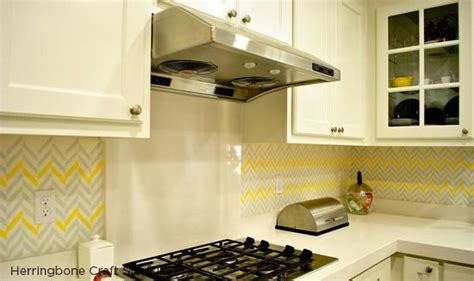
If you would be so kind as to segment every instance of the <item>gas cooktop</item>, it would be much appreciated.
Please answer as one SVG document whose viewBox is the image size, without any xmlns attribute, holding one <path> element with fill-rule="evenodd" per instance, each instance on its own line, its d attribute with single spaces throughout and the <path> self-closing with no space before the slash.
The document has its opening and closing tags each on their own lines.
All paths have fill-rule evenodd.
<svg viewBox="0 0 474 281">
<path fill-rule="evenodd" d="M 123 264 L 123 268 L 118 269 L 116 274 L 126 280 L 235 280 L 239 279 L 248 280 L 290 280 L 309 272 L 320 268 L 337 260 L 337 258 L 316 254 L 307 249 L 297 250 L 288 245 L 284 247 L 271 244 L 264 240 L 257 242 L 252 238 L 248 237 L 244 240 L 239 241 L 227 239 L 139 260 Z"/>
</svg>

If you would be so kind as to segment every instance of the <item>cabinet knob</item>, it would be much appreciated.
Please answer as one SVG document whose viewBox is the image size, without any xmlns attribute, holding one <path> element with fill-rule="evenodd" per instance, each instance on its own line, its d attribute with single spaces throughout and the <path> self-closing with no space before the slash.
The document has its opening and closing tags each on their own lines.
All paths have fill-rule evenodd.
<svg viewBox="0 0 474 281">
<path fill-rule="evenodd" d="M 130 113 L 133 115 L 137 116 L 141 114 L 142 112 L 142 107 L 139 105 L 137 104 L 133 106 L 130 109 Z"/>
<path fill-rule="evenodd" d="M 251 18 L 250 15 L 246 15 L 241 19 L 242 23 L 246 24 L 251 22 Z"/>
<path fill-rule="evenodd" d="M 229 10 L 227 13 L 227 15 L 229 18 L 233 18 L 237 16 L 237 11 L 235 9 L 231 9 L 233 10 Z"/>
<path fill-rule="evenodd" d="M 433 267 L 429 266 L 426 266 L 425 271 L 427 273 L 432 273 L 433 271 Z"/>
<path fill-rule="evenodd" d="M 462 129 L 462 134 L 465 135 L 467 135 L 469 132 L 469 130 L 465 128 Z"/>
<path fill-rule="evenodd" d="M 337 129 L 337 132 L 340 133 L 344 133 L 344 127 L 341 127 Z"/>
<path fill-rule="evenodd" d="M 337 132 L 337 127 L 331 127 L 330 129 L 331 133 L 333 133 Z"/>
</svg>

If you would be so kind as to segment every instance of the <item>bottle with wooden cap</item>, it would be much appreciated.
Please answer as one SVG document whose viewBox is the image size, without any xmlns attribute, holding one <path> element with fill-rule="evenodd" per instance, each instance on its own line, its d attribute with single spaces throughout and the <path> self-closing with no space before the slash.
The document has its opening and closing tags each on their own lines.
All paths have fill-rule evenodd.
<svg viewBox="0 0 474 281">
<path fill-rule="evenodd" d="M 348 190 L 346 194 L 346 200 L 348 211 L 351 213 L 359 215 L 364 215 L 368 214 L 371 210 L 372 205 L 373 197 L 372 189 L 367 185 L 363 183 L 361 171 L 357 171 L 357 183 L 353 184 Z"/>
</svg>

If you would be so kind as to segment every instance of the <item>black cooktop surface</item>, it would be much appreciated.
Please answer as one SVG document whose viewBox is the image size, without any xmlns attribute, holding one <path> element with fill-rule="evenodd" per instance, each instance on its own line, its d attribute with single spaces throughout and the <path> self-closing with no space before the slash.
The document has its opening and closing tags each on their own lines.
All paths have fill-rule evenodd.
<svg viewBox="0 0 474 281">
<path fill-rule="evenodd" d="M 129 280 L 235 280 L 239 279 L 246 280 L 290 280 L 333 262 L 338 258 L 314 254 L 308 249 L 296 250 L 290 245 L 283 247 L 270 244 L 264 240 L 257 242 L 252 238 L 248 237 L 243 241 L 226 239 L 198 246 L 123 264 L 123 268 L 117 270 L 117 275 Z"/>
</svg>

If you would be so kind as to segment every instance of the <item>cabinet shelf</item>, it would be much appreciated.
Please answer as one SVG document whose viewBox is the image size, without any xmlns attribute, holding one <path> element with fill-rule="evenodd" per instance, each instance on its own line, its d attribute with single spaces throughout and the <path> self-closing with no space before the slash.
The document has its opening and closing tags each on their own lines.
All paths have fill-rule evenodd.
<svg viewBox="0 0 474 281">
<path fill-rule="evenodd" d="M 388 50 L 388 54 L 396 54 L 408 52 L 417 51 L 421 50 L 419 45 L 416 46 L 405 47 L 401 48 L 393 49 Z"/>
<path fill-rule="evenodd" d="M 447 83 L 433 84 L 425 85 L 424 84 L 423 89 L 429 90 L 436 89 L 455 88 L 459 88 L 460 87 L 460 83 L 458 82 L 454 82 L 452 83 Z"/>
<path fill-rule="evenodd" d="M 423 46 L 424 49 L 443 48 L 442 47 L 456 46 L 459 45 L 459 40 L 452 40 L 450 41 L 445 41 L 433 43 L 425 43 Z"/>
<path fill-rule="evenodd" d="M 388 88 L 388 93 L 399 92 L 420 91 L 420 86 L 409 86 L 407 87 L 394 87 Z"/>
</svg>

